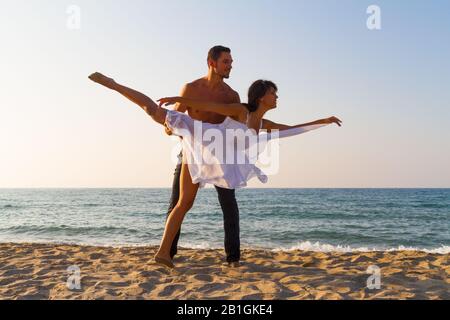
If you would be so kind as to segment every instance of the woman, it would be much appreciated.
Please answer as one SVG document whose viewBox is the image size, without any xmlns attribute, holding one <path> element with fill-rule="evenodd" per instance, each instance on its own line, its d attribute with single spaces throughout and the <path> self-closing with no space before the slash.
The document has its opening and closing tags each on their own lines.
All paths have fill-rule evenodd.
<svg viewBox="0 0 450 320">
<path fill-rule="evenodd" d="M 179 201 L 170 214 L 165 226 L 165 230 L 159 251 L 154 258 L 156 262 L 170 268 L 174 267 L 170 254 L 170 248 L 174 238 L 180 228 L 185 215 L 191 209 L 199 188 L 205 183 L 212 183 L 222 187 L 227 187 L 231 189 L 244 186 L 249 179 L 255 176 L 263 180 L 265 175 L 253 164 L 240 165 L 234 164 L 223 166 L 219 163 L 213 164 L 212 169 L 199 162 L 187 163 L 185 154 L 194 155 L 193 146 L 199 142 L 193 132 L 194 120 L 187 115 L 162 108 L 163 105 L 169 105 L 177 103 L 181 103 L 194 109 L 218 113 L 229 117 L 221 124 L 201 124 L 207 127 L 218 130 L 224 130 L 228 128 L 237 129 L 250 129 L 257 133 L 262 129 L 272 131 L 271 122 L 263 119 L 264 114 L 268 111 L 275 108 L 278 98 L 276 85 L 271 81 L 259 80 L 252 84 L 249 90 L 247 104 L 221 104 L 205 102 L 178 97 L 160 99 L 158 105 L 148 97 L 141 93 L 130 88 L 120 85 L 113 80 L 99 73 L 95 73 L 88 77 L 93 81 L 118 92 L 141 107 L 156 122 L 167 127 L 175 134 L 183 137 L 183 163 L 180 180 L 180 194 Z M 287 135 L 298 134 L 326 125 L 334 123 L 341 127 L 341 122 L 336 116 L 294 126 L 282 126 L 280 132 Z"/>
</svg>

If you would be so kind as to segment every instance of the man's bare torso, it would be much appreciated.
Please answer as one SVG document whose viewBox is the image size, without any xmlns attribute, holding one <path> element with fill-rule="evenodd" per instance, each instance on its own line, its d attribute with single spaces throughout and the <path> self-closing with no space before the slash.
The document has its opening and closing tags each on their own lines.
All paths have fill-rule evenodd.
<svg viewBox="0 0 450 320">
<path fill-rule="evenodd" d="M 208 101 L 214 103 L 239 103 L 239 95 L 229 86 L 223 82 L 213 89 L 209 87 L 206 79 L 202 78 L 186 85 L 188 88 L 186 98 Z M 223 122 L 226 117 L 220 114 L 202 111 L 193 110 L 189 106 L 185 106 L 190 117 L 196 120 L 215 124 Z"/>
</svg>

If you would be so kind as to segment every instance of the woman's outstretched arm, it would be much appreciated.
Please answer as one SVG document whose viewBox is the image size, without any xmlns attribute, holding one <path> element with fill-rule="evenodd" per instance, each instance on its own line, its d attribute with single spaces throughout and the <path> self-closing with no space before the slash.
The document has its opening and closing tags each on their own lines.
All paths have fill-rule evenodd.
<svg viewBox="0 0 450 320">
<path fill-rule="evenodd" d="M 229 104 L 215 103 L 193 99 L 186 98 L 182 97 L 166 97 L 158 100 L 160 106 L 165 106 L 172 105 L 178 103 L 183 105 L 187 105 L 191 108 L 197 110 L 217 113 L 226 116 L 233 116 L 238 117 L 248 112 L 246 107 L 240 103 L 233 103 Z"/>
<path fill-rule="evenodd" d="M 137 91 L 119 84 L 114 81 L 114 79 L 107 77 L 100 73 L 95 73 L 91 75 L 90 74 L 89 79 L 110 89 L 118 92 L 124 96 L 131 101 L 138 105 L 149 115 L 158 123 L 164 125 L 166 117 L 167 110 L 158 106 L 154 101 L 147 96 Z"/>
<path fill-rule="evenodd" d="M 269 131 L 274 130 L 280 130 L 280 131 L 294 128 L 298 128 L 312 125 L 323 124 L 330 124 L 335 123 L 339 126 L 342 126 L 342 121 L 339 119 L 335 117 L 329 117 L 331 118 L 320 119 L 312 122 L 296 125 L 290 126 L 292 125 L 279 124 L 266 119 L 263 119 L 263 129 L 265 129 Z"/>
</svg>

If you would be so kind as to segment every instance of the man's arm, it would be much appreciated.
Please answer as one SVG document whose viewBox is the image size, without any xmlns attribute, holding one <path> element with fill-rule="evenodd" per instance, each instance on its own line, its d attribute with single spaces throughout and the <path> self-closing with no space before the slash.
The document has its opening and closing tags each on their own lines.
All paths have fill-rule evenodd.
<svg viewBox="0 0 450 320">
<path fill-rule="evenodd" d="M 226 103 L 228 104 L 220 103 L 214 103 L 207 101 L 198 100 L 180 97 L 168 97 L 159 99 L 160 106 L 164 105 L 167 106 L 173 104 L 179 103 L 182 105 L 187 105 L 191 108 L 196 110 L 217 113 L 226 116 L 239 116 L 242 114 L 247 112 L 247 108 L 243 105 L 239 103 Z"/>
</svg>

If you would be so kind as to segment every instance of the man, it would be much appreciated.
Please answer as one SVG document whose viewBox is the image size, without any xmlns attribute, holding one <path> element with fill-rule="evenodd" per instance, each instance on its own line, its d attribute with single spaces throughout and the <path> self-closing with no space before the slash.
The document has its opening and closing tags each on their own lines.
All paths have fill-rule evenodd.
<svg viewBox="0 0 450 320">
<path fill-rule="evenodd" d="M 208 101 L 218 103 L 240 103 L 240 95 L 223 81 L 229 78 L 233 61 L 230 49 L 222 46 L 216 46 L 210 49 L 207 60 L 208 66 L 208 74 L 204 77 L 187 84 L 182 89 L 181 96 L 187 98 Z M 230 266 L 239 266 L 240 252 L 239 210 L 235 196 L 235 190 L 227 189 L 216 187 L 219 200 L 223 213 L 225 236 L 225 245 L 226 259 Z M 175 110 L 183 113 L 187 111 L 190 117 L 197 120 L 214 124 L 221 123 L 225 120 L 225 116 L 209 112 L 205 112 L 193 110 L 187 105 L 176 104 Z M 176 205 L 179 199 L 180 189 L 180 178 L 182 163 L 182 156 L 180 153 L 179 158 L 179 162 L 175 170 L 168 216 Z M 177 246 L 181 231 L 180 229 L 173 242 L 171 249 L 171 259 L 177 254 Z M 170 135 L 170 130 L 166 128 L 166 132 Z"/>
</svg>

